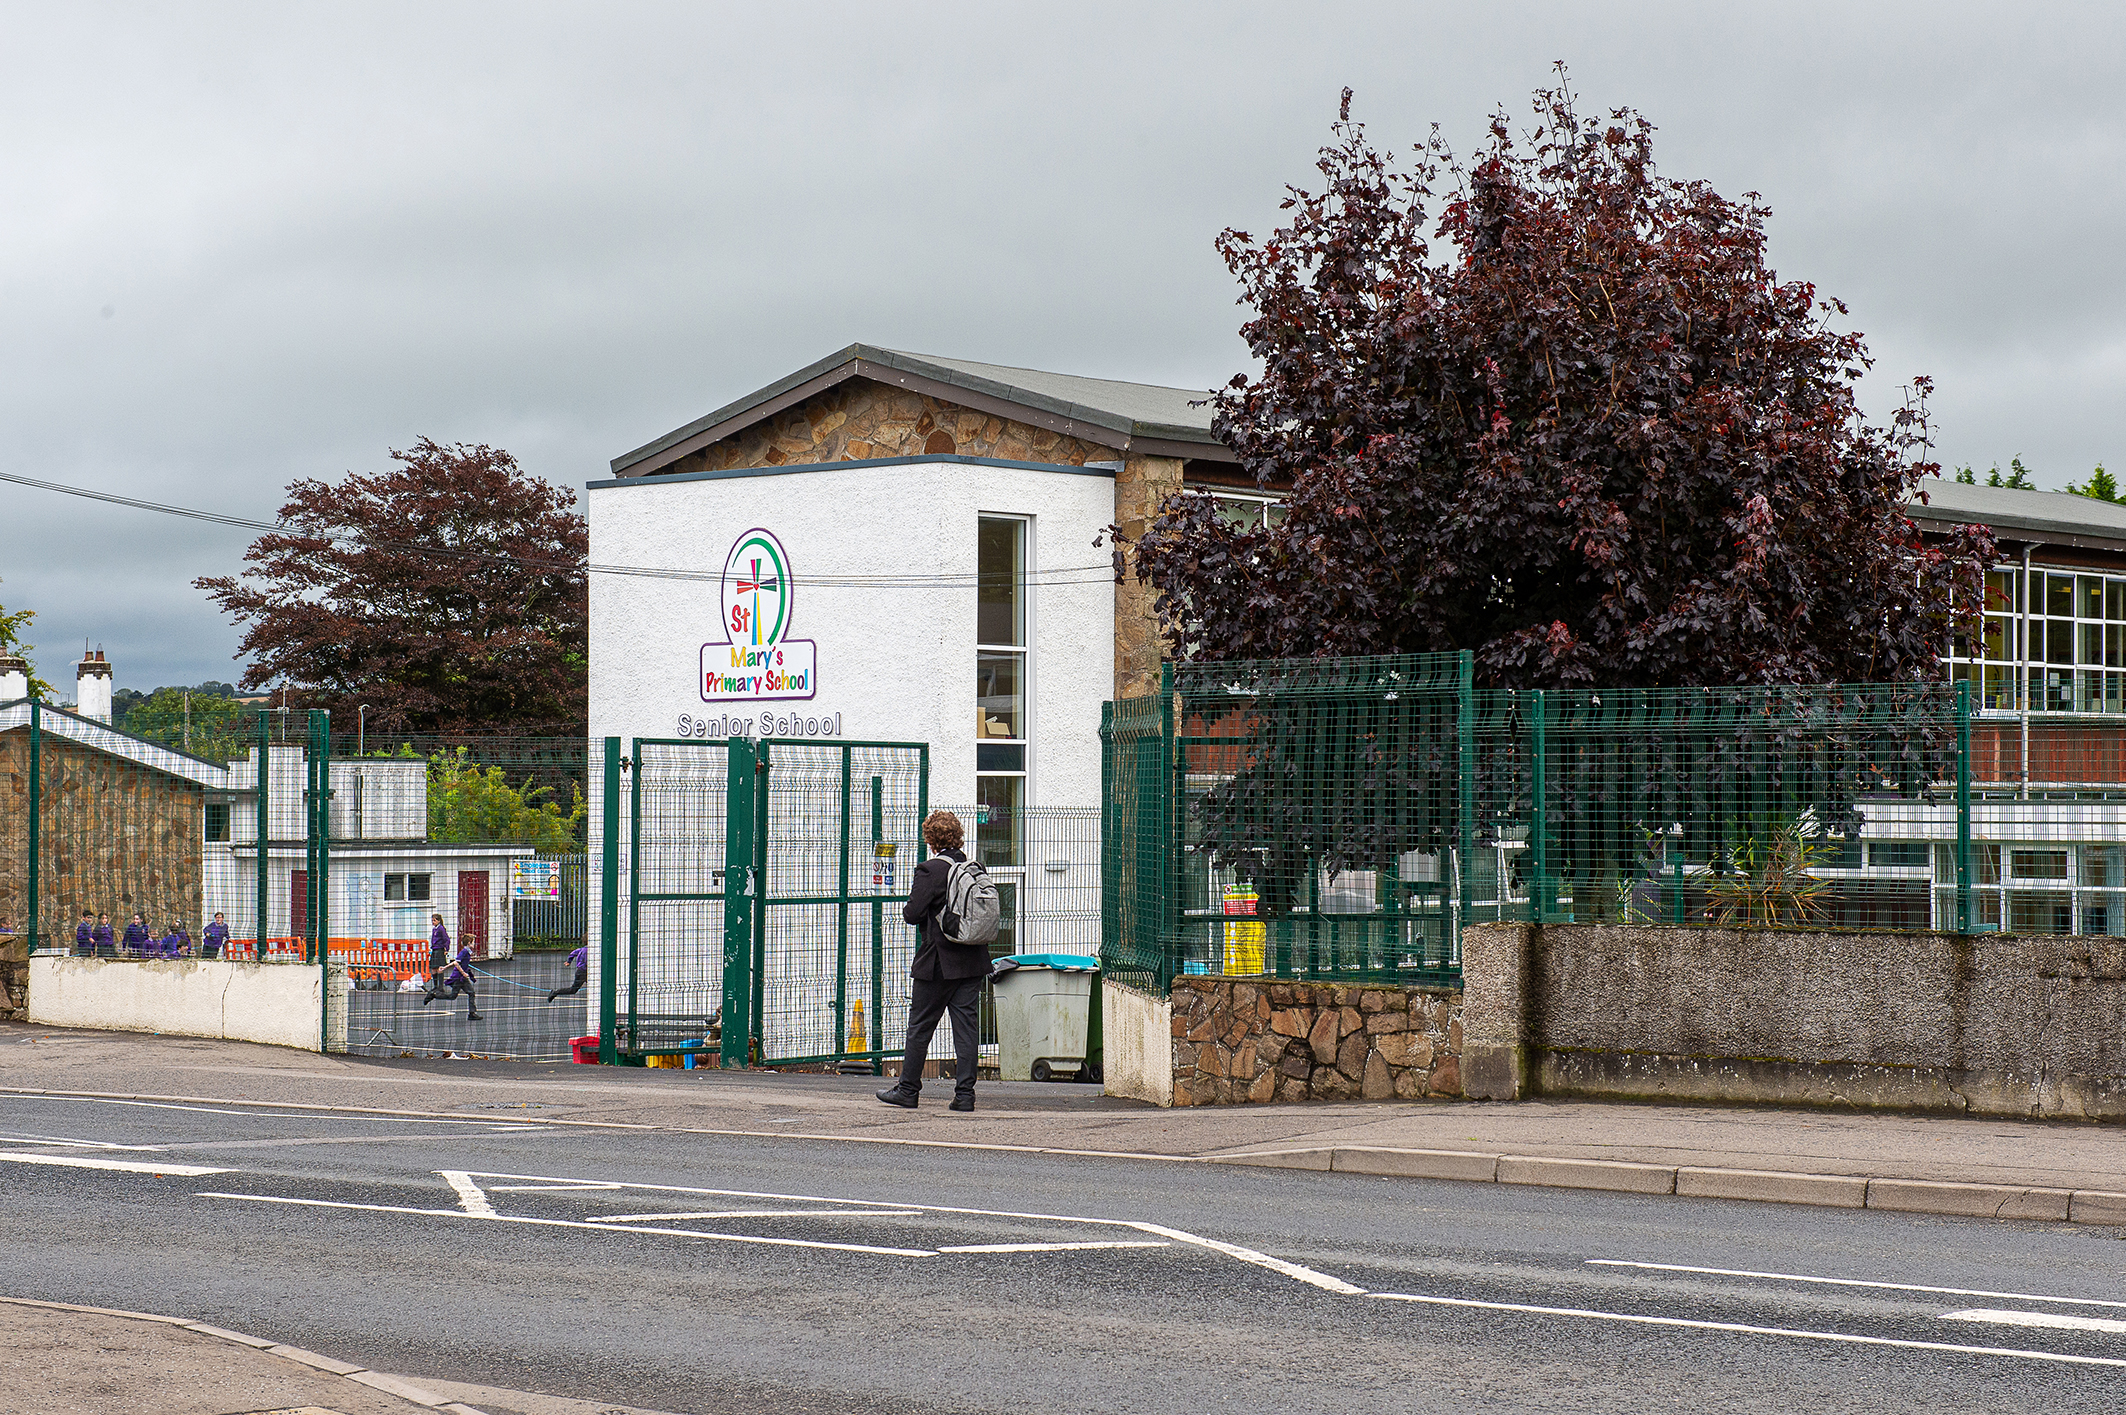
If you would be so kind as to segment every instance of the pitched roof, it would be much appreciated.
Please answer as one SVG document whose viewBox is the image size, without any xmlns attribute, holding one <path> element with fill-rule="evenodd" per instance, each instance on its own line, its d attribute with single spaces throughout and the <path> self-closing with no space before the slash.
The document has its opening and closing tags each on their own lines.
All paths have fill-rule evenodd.
<svg viewBox="0 0 2126 1415">
<path fill-rule="evenodd" d="M 1961 483 L 1945 478 L 1928 477 L 1920 486 L 1929 500 L 1926 505 L 1913 502 L 1907 509 L 1913 520 L 1936 526 L 1982 523 L 1992 527 L 1999 539 L 2126 551 L 2126 506 L 2063 492 L 2029 490 Z"/>
<path fill-rule="evenodd" d="M 227 768 L 176 749 L 158 744 L 50 704 L 41 705 L 39 727 L 43 733 L 87 747 L 211 789 L 226 788 Z M 0 732 L 27 728 L 30 718 L 29 699 L 21 699 L 0 705 Z"/>
<path fill-rule="evenodd" d="M 1212 435 L 1208 391 L 1093 378 L 890 350 L 856 343 L 613 460 L 615 476 L 645 476 L 850 378 L 866 378 L 1055 431 L 1124 452 L 1233 461 L 1231 453 Z"/>
</svg>

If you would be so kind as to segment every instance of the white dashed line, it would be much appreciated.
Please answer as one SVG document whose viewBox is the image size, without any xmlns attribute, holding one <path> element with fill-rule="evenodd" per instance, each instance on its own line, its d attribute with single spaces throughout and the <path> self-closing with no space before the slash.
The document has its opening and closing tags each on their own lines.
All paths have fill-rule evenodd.
<svg viewBox="0 0 2126 1415">
<path fill-rule="evenodd" d="M 1143 1240 L 1135 1241 L 1040 1242 L 941 1246 L 938 1251 L 944 1253 L 988 1254 L 1054 1252 L 1096 1250 L 1165 1248 L 1171 1246 L 1168 1242 Z"/>
<path fill-rule="evenodd" d="M 1495 1302 L 1417 1294 L 1377 1293 L 1373 1296 L 1386 1300 L 1534 1315 L 1567 1317 L 1751 1335 L 1781 1337 L 1870 1346 L 1992 1356 L 2113 1367 L 2126 1367 L 2126 1359 L 2098 1357 L 2023 1349 L 1983 1347 L 1907 1339 L 1884 1338 L 1856 1334 L 1758 1326 L 1737 1323 L 1513 1303 Z"/>
<path fill-rule="evenodd" d="M 103 1159 L 76 1155 L 0 1152 L 0 1160 L 29 1164 L 140 1173 L 181 1177 L 199 1177 L 236 1171 L 223 1167 L 211 1167 Z"/>
<path fill-rule="evenodd" d="M 1969 1296 L 2011 1300 L 2120 1308 L 2126 1308 L 2126 1301 L 2041 1295 L 1806 1275 L 1620 1260 L 1592 1259 L 1587 1265 L 1703 1275 L 1735 1277 L 1883 1290 L 1904 1291 L 1947 1296 Z"/>
<path fill-rule="evenodd" d="M 2090 1318 L 2061 1314 L 1993 1309 L 1969 1309 L 1942 1314 L 1942 1319 L 1957 1321 L 2067 1330 L 2126 1334 L 2126 1320 Z"/>
</svg>

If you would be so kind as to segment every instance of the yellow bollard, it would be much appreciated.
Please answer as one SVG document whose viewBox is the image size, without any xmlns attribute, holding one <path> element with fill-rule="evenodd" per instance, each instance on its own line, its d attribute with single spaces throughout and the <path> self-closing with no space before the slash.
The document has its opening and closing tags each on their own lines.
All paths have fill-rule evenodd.
<svg viewBox="0 0 2126 1415">
<path fill-rule="evenodd" d="M 849 1034 L 846 1043 L 846 1051 L 853 1053 L 868 1050 L 867 1037 L 864 1021 L 864 1002 L 859 999 L 853 1002 Z"/>
</svg>

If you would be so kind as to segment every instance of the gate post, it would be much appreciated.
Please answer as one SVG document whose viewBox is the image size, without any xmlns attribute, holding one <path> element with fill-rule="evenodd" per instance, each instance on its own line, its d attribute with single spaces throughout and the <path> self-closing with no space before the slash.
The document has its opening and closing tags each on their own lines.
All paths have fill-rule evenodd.
<svg viewBox="0 0 2126 1415">
<path fill-rule="evenodd" d="M 270 770 L 271 724 L 267 710 L 259 709 L 255 721 L 256 806 L 255 833 L 256 847 L 254 864 L 255 888 L 254 961 L 264 962 L 268 956 L 267 931 L 269 914 L 270 792 Z"/>
<path fill-rule="evenodd" d="M 750 1060 L 752 986 L 750 977 L 753 949 L 753 901 L 749 877 L 752 866 L 756 759 L 753 744 L 745 738 L 727 739 L 727 807 L 724 876 L 724 921 L 720 1065 L 726 1069 L 744 1069 Z"/>
<path fill-rule="evenodd" d="M 606 1066 L 619 1063 L 616 1039 L 619 865 L 620 740 L 616 735 L 604 738 L 602 809 L 600 929 L 600 978 L 598 1000 L 599 1061 Z"/>
<path fill-rule="evenodd" d="M 27 890 L 28 922 L 27 954 L 33 954 L 39 946 L 40 894 L 40 864 L 42 841 L 42 813 L 41 790 L 42 764 L 42 738 L 41 701 L 33 695 L 29 704 L 28 741 L 28 811 L 27 834 L 28 856 Z M 64 940 L 63 930 L 58 936 Z"/>
</svg>

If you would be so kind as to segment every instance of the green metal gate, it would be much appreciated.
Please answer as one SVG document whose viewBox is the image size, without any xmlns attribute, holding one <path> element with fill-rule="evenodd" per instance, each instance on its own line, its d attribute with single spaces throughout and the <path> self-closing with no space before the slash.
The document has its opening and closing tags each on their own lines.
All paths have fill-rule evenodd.
<svg viewBox="0 0 2126 1415">
<path fill-rule="evenodd" d="M 924 856 L 919 827 L 928 807 L 928 744 L 750 740 L 633 739 L 630 757 L 619 758 L 619 739 L 607 738 L 607 757 L 627 770 L 629 801 L 619 804 L 619 772 L 608 773 L 604 840 L 606 897 L 601 990 L 601 1053 L 607 1061 L 716 1049 L 725 1067 L 868 1061 L 875 1072 L 905 1026 L 906 990 L 885 983 L 907 969 L 915 938 L 898 914 L 910 873 Z M 627 876 L 624 917 L 616 881 Z"/>
</svg>

